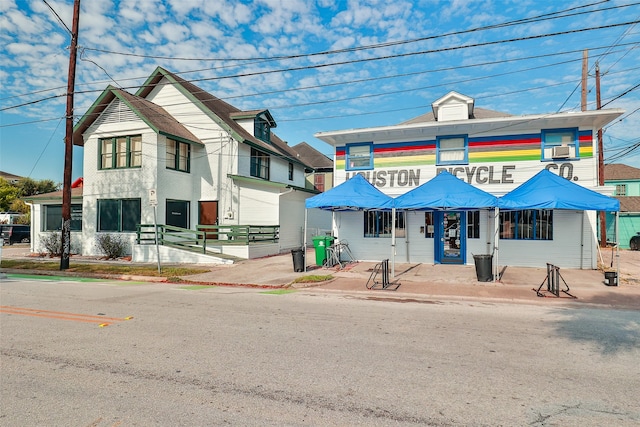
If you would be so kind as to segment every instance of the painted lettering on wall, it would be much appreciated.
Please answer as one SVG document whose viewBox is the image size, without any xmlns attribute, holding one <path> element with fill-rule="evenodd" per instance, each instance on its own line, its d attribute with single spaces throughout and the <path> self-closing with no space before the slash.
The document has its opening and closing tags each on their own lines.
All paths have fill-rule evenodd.
<svg viewBox="0 0 640 427">
<path fill-rule="evenodd" d="M 514 182 L 512 172 L 516 169 L 516 165 L 505 165 L 500 168 L 494 168 L 494 166 L 476 166 L 454 167 L 444 168 L 446 167 L 440 167 L 436 169 L 436 175 L 442 171 L 445 170 L 457 177 L 462 179 L 471 184 L 513 184 Z"/>
<path fill-rule="evenodd" d="M 372 184 L 377 187 L 416 187 L 420 185 L 420 169 L 413 169 L 409 170 L 404 169 L 400 170 L 385 170 L 371 171 L 349 172 L 346 173 L 346 181 L 357 174 L 361 175 Z"/>
<path fill-rule="evenodd" d="M 513 175 L 516 170 L 516 165 L 510 165 L 496 166 L 490 165 L 488 166 L 462 166 L 440 167 L 436 167 L 436 174 L 445 170 L 457 177 L 473 185 L 514 184 L 515 182 Z M 346 172 L 346 181 L 357 174 L 361 175 L 376 187 L 416 187 L 421 184 L 420 179 L 421 169 L 403 169 L 399 170 L 373 170 L 353 172 Z M 575 181 L 579 180 L 578 176 L 574 175 L 574 167 L 571 162 L 561 163 L 562 164 L 552 163 L 547 164 L 545 168 L 558 175 L 564 178 Z"/>
<path fill-rule="evenodd" d="M 554 163 L 552 163 L 548 165 L 547 164 L 546 169 L 557 174 L 561 177 L 565 178 L 569 180 L 578 181 L 579 177 L 573 175 L 573 163 L 563 163 L 559 165 Z"/>
</svg>

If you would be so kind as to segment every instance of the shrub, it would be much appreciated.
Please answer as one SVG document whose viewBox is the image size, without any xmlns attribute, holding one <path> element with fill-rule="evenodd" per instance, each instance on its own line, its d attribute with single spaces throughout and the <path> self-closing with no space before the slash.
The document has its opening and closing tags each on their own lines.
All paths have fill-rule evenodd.
<svg viewBox="0 0 640 427">
<path fill-rule="evenodd" d="M 61 256 L 62 252 L 62 240 L 61 233 L 50 233 L 45 235 L 40 239 L 42 248 L 43 248 L 45 253 L 46 253 L 51 257 L 57 257 Z"/>
<path fill-rule="evenodd" d="M 99 234 L 97 237 L 97 243 L 96 245 L 101 252 L 109 259 L 114 259 L 119 258 L 125 255 L 127 247 L 125 240 L 120 235 L 114 234 Z"/>
</svg>

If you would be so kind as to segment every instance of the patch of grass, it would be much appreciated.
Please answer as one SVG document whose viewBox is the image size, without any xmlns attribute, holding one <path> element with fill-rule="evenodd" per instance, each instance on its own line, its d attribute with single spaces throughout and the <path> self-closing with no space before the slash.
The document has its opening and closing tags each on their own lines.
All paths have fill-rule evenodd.
<svg viewBox="0 0 640 427">
<path fill-rule="evenodd" d="M 295 279 L 292 283 L 311 283 L 327 281 L 333 279 L 333 275 L 308 275 L 304 276 L 301 276 Z"/>
<path fill-rule="evenodd" d="M 210 289 L 216 286 L 202 285 L 193 285 L 191 286 L 187 286 L 181 287 L 181 289 L 188 290 L 193 290 Z"/>
<path fill-rule="evenodd" d="M 296 292 L 296 290 L 294 289 L 277 289 L 273 290 L 261 292 L 263 294 L 276 294 L 274 295 L 286 294 Z"/>
<path fill-rule="evenodd" d="M 162 273 L 158 273 L 157 266 L 143 265 L 133 265 L 111 264 L 107 261 L 103 263 L 74 263 L 72 258 L 70 262 L 70 268 L 64 271 L 76 273 L 106 274 L 123 275 L 135 275 L 157 277 L 177 277 L 208 272 L 208 269 L 201 268 L 179 267 L 162 267 Z M 61 263 L 52 261 L 1 260 L 0 267 L 5 268 L 38 271 L 59 271 Z"/>
</svg>

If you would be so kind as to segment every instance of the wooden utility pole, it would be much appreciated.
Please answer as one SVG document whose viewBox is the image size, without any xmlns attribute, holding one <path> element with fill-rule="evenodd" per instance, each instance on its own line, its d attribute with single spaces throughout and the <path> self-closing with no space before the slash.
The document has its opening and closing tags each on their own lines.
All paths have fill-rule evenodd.
<svg viewBox="0 0 640 427">
<path fill-rule="evenodd" d="M 80 8 L 80 0 L 74 0 L 69 66 L 67 92 L 66 117 L 65 149 L 63 187 L 62 214 L 62 227 L 61 242 L 62 250 L 60 264 L 60 270 L 64 270 L 69 268 L 70 249 L 71 207 L 71 190 L 72 168 L 73 140 L 72 142 L 73 130 L 73 122 L 74 100 L 77 48 Z"/>
<path fill-rule="evenodd" d="M 588 66 L 588 50 L 584 50 L 583 53 L 582 71 L 581 106 L 581 111 L 587 111 L 587 92 L 588 92 L 587 88 Z"/>
<path fill-rule="evenodd" d="M 604 162 L 602 129 L 600 128 L 597 132 L 598 156 L 598 186 L 604 186 Z M 606 247 L 607 243 L 606 234 L 606 211 L 599 211 L 600 229 L 600 247 Z M 596 90 L 596 109 L 600 110 L 601 108 L 600 72 L 599 63 L 596 61 L 595 68 Z"/>
</svg>

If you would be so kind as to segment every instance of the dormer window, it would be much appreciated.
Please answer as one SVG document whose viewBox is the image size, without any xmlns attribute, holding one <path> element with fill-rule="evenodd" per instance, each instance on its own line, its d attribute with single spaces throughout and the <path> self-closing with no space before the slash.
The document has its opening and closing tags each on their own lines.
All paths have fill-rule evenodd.
<svg viewBox="0 0 640 427">
<path fill-rule="evenodd" d="M 270 143 L 270 134 L 271 136 L 270 128 L 271 130 L 270 122 L 264 114 L 255 117 L 254 122 L 254 136 L 263 141 Z"/>
</svg>

